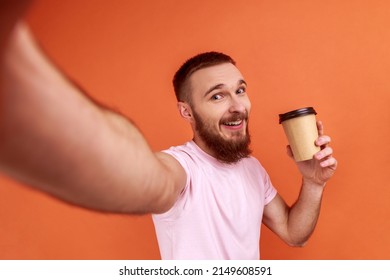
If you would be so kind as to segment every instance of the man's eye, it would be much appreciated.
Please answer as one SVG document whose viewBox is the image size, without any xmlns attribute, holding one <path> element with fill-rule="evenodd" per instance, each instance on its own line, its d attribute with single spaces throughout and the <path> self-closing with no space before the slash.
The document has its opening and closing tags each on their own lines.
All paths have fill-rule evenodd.
<svg viewBox="0 0 390 280">
<path fill-rule="evenodd" d="M 213 100 L 218 100 L 222 99 L 223 96 L 220 94 L 215 94 L 210 98 Z"/>
<path fill-rule="evenodd" d="M 244 88 L 239 88 L 236 92 L 237 94 L 241 94 L 246 92 L 246 89 Z"/>
</svg>

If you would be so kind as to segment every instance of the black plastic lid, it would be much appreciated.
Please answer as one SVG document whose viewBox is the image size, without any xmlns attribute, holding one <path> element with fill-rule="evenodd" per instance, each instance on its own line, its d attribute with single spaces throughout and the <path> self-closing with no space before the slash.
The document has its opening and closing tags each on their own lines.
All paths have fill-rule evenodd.
<svg viewBox="0 0 390 280">
<path fill-rule="evenodd" d="M 304 108 L 303 108 L 291 111 L 283 114 L 279 114 L 279 124 L 280 124 L 284 121 L 294 118 L 306 115 L 313 114 L 317 114 L 313 107 L 306 107 Z"/>
</svg>

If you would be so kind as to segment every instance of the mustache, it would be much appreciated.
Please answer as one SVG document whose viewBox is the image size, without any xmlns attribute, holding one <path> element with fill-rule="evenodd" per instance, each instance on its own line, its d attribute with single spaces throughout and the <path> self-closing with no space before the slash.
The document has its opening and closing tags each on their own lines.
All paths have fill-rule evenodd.
<svg viewBox="0 0 390 280">
<path fill-rule="evenodd" d="M 230 115 L 229 116 L 222 119 L 221 119 L 220 123 L 232 122 L 240 120 L 243 120 L 248 121 L 248 112 L 246 111 L 244 112 L 235 112 Z"/>
</svg>

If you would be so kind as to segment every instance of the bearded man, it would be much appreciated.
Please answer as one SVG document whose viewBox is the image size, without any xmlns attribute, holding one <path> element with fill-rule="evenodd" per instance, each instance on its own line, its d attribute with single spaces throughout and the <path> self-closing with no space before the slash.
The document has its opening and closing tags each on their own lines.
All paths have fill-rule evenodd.
<svg viewBox="0 0 390 280">
<path fill-rule="evenodd" d="M 302 246 L 307 240 L 314 229 L 318 217 L 323 186 L 333 173 L 335 165 L 331 149 L 327 147 L 310 162 L 298 163 L 303 176 L 302 192 L 296 204 L 289 208 L 272 185 L 269 177 L 259 162 L 251 155 L 248 122 L 251 105 L 247 91 L 247 84 L 231 56 L 216 52 L 209 52 L 200 54 L 188 60 L 175 74 L 173 82 L 180 114 L 191 125 L 194 135 L 193 140 L 181 146 L 171 148 L 165 152 L 179 162 L 184 171 L 186 180 L 178 198 L 172 208 L 165 213 L 153 216 L 162 257 L 166 259 L 259 259 L 260 226 L 262 221 L 285 241 L 292 246 Z M 318 126 L 321 136 L 317 141 L 317 146 L 327 145 L 331 139 L 322 135 L 322 125 L 319 121 Z M 184 173 L 179 167 L 175 173 Z M 317 170 L 321 176 L 312 176 Z"/>
</svg>

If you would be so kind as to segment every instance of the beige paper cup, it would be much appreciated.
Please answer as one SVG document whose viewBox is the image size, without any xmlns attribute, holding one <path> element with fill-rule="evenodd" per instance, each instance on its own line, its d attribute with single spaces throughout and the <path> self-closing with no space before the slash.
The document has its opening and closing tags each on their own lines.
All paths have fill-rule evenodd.
<svg viewBox="0 0 390 280">
<path fill-rule="evenodd" d="M 320 151 L 320 147 L 315 145 L 315 141 L 318 137 L 318 132 L 316 122 L 316 111 L 311 107 L 307 107 L 285 113 L 279 115 L 279 123 L 282 124 L 285 133 L 292 150 L 296 162 L 302 161 L 309 160 L 313 158 L 314 154 Z"/>
</svg>

